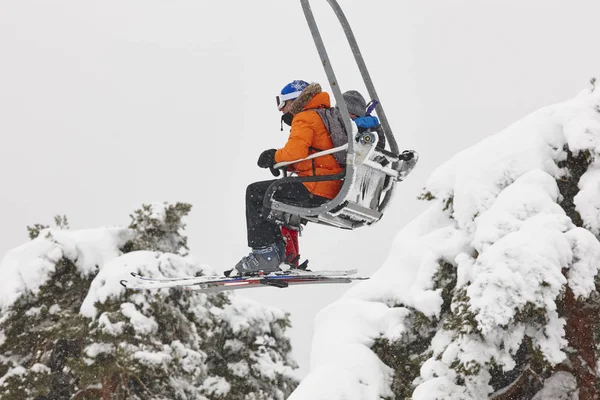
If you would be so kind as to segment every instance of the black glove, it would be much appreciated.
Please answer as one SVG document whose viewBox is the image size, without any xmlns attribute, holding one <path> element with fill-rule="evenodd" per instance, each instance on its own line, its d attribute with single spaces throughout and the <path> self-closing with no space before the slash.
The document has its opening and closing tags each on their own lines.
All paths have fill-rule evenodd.
<svg viewBox="0 0 600 400">
<path fill-rule="evenodd" d="M 257 165 L 262 168 L 271 168 L 275 163 L 275 154 L 277 150 L 275 149 L 270 149 L 262 152 L 257 162 Z"/>
<path fill-rule="evenodd" d="M 280 170 L 278 169 L 276 169 L 272 167 L 270 167 L 270 170 L 273 176 L 278 177 L 279 177 L 280 173 Z"/>
</svg>

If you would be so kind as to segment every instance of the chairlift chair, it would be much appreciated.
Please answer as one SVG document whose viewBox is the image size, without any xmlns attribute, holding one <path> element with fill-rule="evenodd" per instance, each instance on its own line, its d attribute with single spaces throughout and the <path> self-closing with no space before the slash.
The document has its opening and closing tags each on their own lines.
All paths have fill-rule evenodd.
<svg viewBox="0 0 600 400">
<path fill-rule="evenodd" d="M 336 0 L 327 0 L 342 26 L 370 98 L 378 101 L 375 111 L 378 117 L 390 151 L 377 148 L 378 136 L 375 132 L 366 131 L 359 134 L 353 126 L 339 85 L 329 59 L 308 0 L 300 0 L 309 27 L 335 98 L 337 106 L 340 110 L 345 128 L 349 136 L 347 145 L 312 154 L 304 160 L 347 150 L 345 172 L 335 175 L 300 177 L 285 177 L 274 182 L 269 188 L 264 197 L 264 206 L 270 210 L 269 218 L 286 227 L 299 230 L 304 222 L 312 222 L 349 230 L 379 222 L 393 194 L 395 184 L 401 181 L 410 171 L 419 158 L 415 152 L 407 152 L 399 153 L 398 147 L 350 26 L 342 10 Z M 343 180 L 342 188 L 335 198 L 319 206 L 308 207 L 299 203 L 282 202 L 274 198 L 274 194 L 281 186 L 291 182 L 310 182 Z M 279 163 L 273 167 L 281 168 L 302 160 Z"/>
</svg>

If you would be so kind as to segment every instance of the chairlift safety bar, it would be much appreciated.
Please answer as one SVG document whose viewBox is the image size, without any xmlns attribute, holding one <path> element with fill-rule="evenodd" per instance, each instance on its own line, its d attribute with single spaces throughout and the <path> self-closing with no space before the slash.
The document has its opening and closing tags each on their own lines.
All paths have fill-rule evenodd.
<svg viewBox="0 0 600 400">
<path fill-rule="evenodd" d="M 319 153 L 314 153 L 304 158 L 297 160 L 285 162 L 281 162 L 274 165 L 273 168 L 277 169 L 280 168 L 303 161 L 304 161 L 316 158 L 327 155 L 346 150 L 348 149 L 348 144 L 344 144 L 344 145 L 334 148 L 318 152 Z"/>
</svg>

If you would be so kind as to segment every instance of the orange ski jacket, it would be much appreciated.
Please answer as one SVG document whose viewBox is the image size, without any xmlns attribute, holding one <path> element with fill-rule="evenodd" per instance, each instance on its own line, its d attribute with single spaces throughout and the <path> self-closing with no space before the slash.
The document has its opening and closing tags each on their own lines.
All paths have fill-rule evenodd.
<svg viewBox="0 0 600 400">
<path fill-rule="evenodd" d="M 320 85 L 311 83 L 294 102 L 292 111 L 294 115 L 288 140 L 284 147 L 275 152 L 275 163 L 281 162 L 292 161 L 304 158 L 313 153 L 334 148 L 332 140 L 323 122 L 314 108 L 330 108 L 330 98 L 328 93 L 321 91 Z M 331 175 L 342 173 L 343 169 L 332 155 L 325 155 L 314 159 L 302 161 L 288 166 L 288 171 L 295 172 L 299 177 Z M 310 192 L 318 196 L 333 199 L 341 189 L 342 181 L 308 182 L 303 183 Z M 300 112 L 295 113 L 294 108 Z"/>
</svg>

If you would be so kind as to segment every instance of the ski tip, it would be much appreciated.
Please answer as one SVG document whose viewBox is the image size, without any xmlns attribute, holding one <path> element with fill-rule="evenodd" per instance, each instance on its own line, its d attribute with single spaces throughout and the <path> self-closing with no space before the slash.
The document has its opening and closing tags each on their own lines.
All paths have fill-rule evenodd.
<svg viewBox="0 0 600 400">
<path fill-rule="evenodd" d="M 120 283 L 124 288 L 129 288 L 128 283 L 128 281 L 126 280 L 120 280 L 119 284 Z"/>
<path fill-rule="evenodd" d="M 137 278 L 142 277 L 140 276 L 142 275 L 137 272 L 132 272 L 129 274 L 135 278 Z"/>
</svg>

